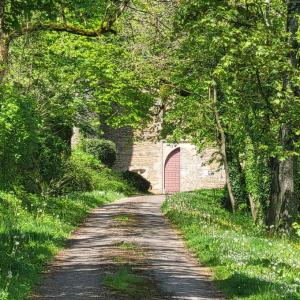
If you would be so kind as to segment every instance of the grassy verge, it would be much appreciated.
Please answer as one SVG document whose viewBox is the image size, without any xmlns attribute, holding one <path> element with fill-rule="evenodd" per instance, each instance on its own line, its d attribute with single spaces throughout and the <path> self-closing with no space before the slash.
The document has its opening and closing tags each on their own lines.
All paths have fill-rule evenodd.
<svg viewBox="0 0 300 300">
<path fill-rule="evenodd" d="M 110 202 L 122 197 L 121 194 L 109 192 L 101 192 L 79 193 L 57 198 L 44 198 L 33 195 L 23 195 L 21 200 L 12 194 L 0 192 L 0 300 L 4 300 L 9 299 L 14 300 L 25 299 L 32 287 L 39 279 L 39 275 L 45 265 L 64 245 L 65 240 L 69 237 L 71 233 L 78 225 L 82 223 L 91 209 Z"/>
<path fill-rule="evenodd" d="M 216 283 L 229 299 L 245 299 L 268 300 L 286 299 L 293 300 L 300 299 L 300 242 L 290 240 L 286 238 L 270 237 L 263 228 L 253 223 L 250 216 L 240 214 L 232 215 L 220 206 L 220 201 L 223 192 L 219 190 L 204 190 L 191 193 L 184 193 L 173 195 L 166 200 L 162 208 L 167 217 L 182 231 L 189 247 L 196 253 L 201 263 L 211 267 L 214 273 Z"/>
</svg>

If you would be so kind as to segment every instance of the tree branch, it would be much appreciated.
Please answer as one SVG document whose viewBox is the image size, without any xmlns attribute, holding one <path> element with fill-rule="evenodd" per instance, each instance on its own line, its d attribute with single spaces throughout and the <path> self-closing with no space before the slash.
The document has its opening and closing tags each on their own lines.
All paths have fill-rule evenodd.
<svg viewBox="0 0 300 300">
<path fill-rule="evenodd" d="M 40 23 L 38 24 L 34 24 L 28 25 L 22 28 L 18 31 L 10 34 L 10 39 L 13 39 L 17 37 L 21 36 L 25 34 L 30 33 L 41 31 L 46 31 L 65 32 L 77 35 L 85 36 L 90 37 L 97 37 L 106 33 L 117 33 L 111 28 L 106 27 L 108 26 L 101 26 L 99 29 L 95 30 L 82 28 L 75 26 L 67 24 L 61 23 Z"/>
<path fill-rule="evenodd" d="M 269 97 L 268 93 L 265 92 L 263 86 L 261 79 L 260 73 L 258 69 L 256 67 L 256 70 L 255 70 L 257 82 L 258 88 L 263 100 L 265 101 L 265 106 L 266 104 L 268 114 L 267 114 L 269 125 L 271 121 L 270 122 L 269 112 L 271 112 L 276 118 L 276 115 L 269 101 Z"/>
<path fill-rule="evenodd" d="M 31 33 L 41 31 L 46 31 L 65 32 L 77 35 L 89 37 L 97 37 L 104 34 L 109 33 L 116 34 L 116 31 L 112 28 L 115 23 L 123 13 L 129 4 L 131 0 L 125 0 L 119 7 L 115 14 L 106 21 L 102 22 L 101 26 L 97 29 L 90 29 L 82 28 L 78 26 L 73 26 L 75 25 L 64 23 L 44 23 L 28 24 L 23 27 L 19 30 L 11 33 L 9 36 L 10 40 L 28 33 Z"/>
<path fill-rule="evenodd" d="M 114 24 L 120 17 L 126 9 L 130 3 L 132 1 L 130 0 L 124 0 L 123 4 L 120 5 L 117 11 L 113 17 L 110 17 L 108 21 L 107 22 L 107 28 L 111 28 Z"/>
</svg>

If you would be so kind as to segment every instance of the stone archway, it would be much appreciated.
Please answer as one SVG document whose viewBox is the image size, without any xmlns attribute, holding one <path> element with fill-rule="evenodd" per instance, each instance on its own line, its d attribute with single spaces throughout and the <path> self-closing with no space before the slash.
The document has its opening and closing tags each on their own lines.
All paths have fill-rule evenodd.
<svg viewBox="0 0 300 300">
<path fill-rule="evenodd" d="M 168 156 L 165 163 L 164 170 L 164 187 L 165 193 L 173 193 L 180 192 L 180 152 L 181 154 L 180 148 L 177 148 L 171 152 Z"/>
</svg>

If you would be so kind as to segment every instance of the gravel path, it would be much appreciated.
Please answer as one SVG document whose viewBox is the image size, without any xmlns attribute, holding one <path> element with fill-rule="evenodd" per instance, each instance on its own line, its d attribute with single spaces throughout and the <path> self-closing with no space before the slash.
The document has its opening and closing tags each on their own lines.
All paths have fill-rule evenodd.
<svg viewBox="0 0 300 300">
<path fill-rule="evenodd" d="M 140 196 L 122 200 L 98 209 L 94 210 L 84 225 L 70 239 L 66 248 L 49 267 L 45 273 L 41 284 L 30 299 L 84 300 L 95 299 L 115 300 L 124 299 L 193 299 L 197 300 L 204 299 L 224 299 L 213 287 L 209 270 L 198 265 L 196 259 L 187 251 L 181 238 L 159 211 L 164 196 Z M 107 274 L 113 274 L 119 266 L 117 262 L 126 259 L 126 265 L 132 265 L 132 269 L 150 282 L 147 293 L 135 297 L 119 294 L 106 287 L 103 283 Z M 128 243 L 138 246 L 143 255 L 136 255 L 128 250 L 117 247 L 123 243 Z"/>
</svg>

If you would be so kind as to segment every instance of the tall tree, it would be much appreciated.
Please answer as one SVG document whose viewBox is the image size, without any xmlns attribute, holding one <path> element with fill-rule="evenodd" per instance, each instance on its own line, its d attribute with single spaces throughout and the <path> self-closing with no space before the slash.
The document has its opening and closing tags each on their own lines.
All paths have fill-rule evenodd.
<svg viewBox="0 0 300 300">
<path fill-rule="evenodd" d="M 297 17 L 299 4 L 292 2 L 285 3 L 281 1 L 211 1 L 181 1 L 176 20 L 176 27 L 178 46 L 175 76 L 172 77 L 174 85 L 190 92 L 187 97 L 175 96 L 170 98 L 169 111 L 166 118 L 167 128 L 174 129 L 175 136 L 187 138 L 197 144 L 213 145 L 220 137 L 218 128 L 220 124 L 227 139 L 226 150 L 230 159 L 233 150 L 234 157 L 229 175 L 236 198 L 241 200 L 231 202 L 238 206 L 240 201 L 248 204 L 252 211 L 254 218 L 264 212 L 266 220 L 273 214 L 273 226 L 278 227 L 286 219 L 293 220 L 299 206 L 295 196 L 295 187 L 293 179 L 295 175 L 296 157 L 299 153 L 299 145 L 297 138 L 299 119 L 299 102 L 298 98 L 299 72 L 297 57 L 298 49 L 297 34 L 298 30 Z M 217 81 L 218 95 L 217 105 L 211 107 L 207 90 L 212 86 Z M 218 123 L 213 112 L 216 107 L 219 118 Z M 273 162 L 273 168 L 268 170 L 267 161 Z M 269 186 L 272 186 L 271 199 L 265 195 L 270 195 Z M 243 185 L 247 188 L 248 197 L 243 191 Z M 289 26 L 286 31 L 287 18 Z M 269 172 L 273 173 L 272 179 Z"/>
<path fill-rule="evenodd" d="M 289 120 L 285 120 L 285 122 L 280 125 L 279 136 L 280 145 L 285 153 L 284 157 L 280 160 L 278 157 L 272 158 L 270 162 L 272 173 L 272 185 L 270 201 L 270 207 L 268 212 L 267 221 L 268 225 L 276 228 L 281 224 L 288 228 L 291 224 L 297 215 L 300 204 L 297 195 L 296 179 L 297 173 L 297 158 L 295 144 L 295 137 L 291 128 L 294 124 L 289 124 Z M 292 70 L 294 69 L 298 70 L 300 66 L 299 59 L 299 53 L 300 45 L 298 40 L 300 5 L 299 1 L 287 0 L 287 29 L 289 44 L 289 49 L 288 56 Z M 300 98 L 300 91 L 299 84 L 295 82 L 293 77 L 288 73 L 284 79 L 283 86 L 287 93 L 287 97 L 286 101 L 291 102 L 297 102 Z"/>
<path fill-rule="evenodd" d="M 83 4 L 82 1 L 54 1 L 56 0 L 46 1 L 42 0 L 38 1 L 25 1 L 1 0 L 0 3 L 0 85 L 7 71 L 9 50 L 10 44 L 14 39 L 23 35 L 39 31 L 47 31 L 66 32 L 83 36 L 96 37 L 109 32 L 114 32 L 112 27 L 128 5 L 131 0 L 117 1 L 85 1 Z"/>
</svg>

